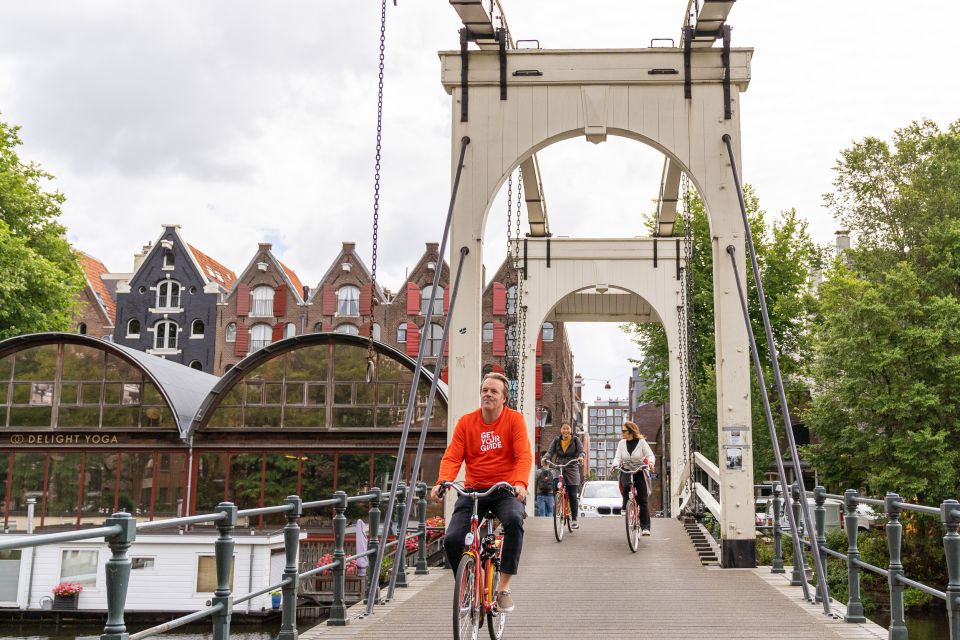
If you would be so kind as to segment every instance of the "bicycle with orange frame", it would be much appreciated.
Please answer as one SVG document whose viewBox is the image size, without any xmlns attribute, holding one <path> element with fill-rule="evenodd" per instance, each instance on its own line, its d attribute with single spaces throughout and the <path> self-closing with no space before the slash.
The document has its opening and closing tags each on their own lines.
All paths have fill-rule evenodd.
<svg viewBox="0 0 960 640">
<path fill-rule="evenodd" d="M 485 617 L 491 640 L 500 640 L 505 626 L 506 613 L 498 609 L 496 599 L 500 570 L 503 536 L 495 533 L 495 515 L 488 511 L 481 520 L 478 516 L 478 500 L 502 489 L 515 495 L 515 490 L 510 483 L 500 481 L 482 493 L 474 490 L 464 489 L 452 482 L 442 482 L 441 495 L 448 487 L 454 490 L 461 496 L 468 496 L 474 501 L 469 530 L 464 541 L 465 548 L 456 571 L 453 599 L 453 640 L 476 640 L 482 623 Z M 486 530 L 485 536 L 480 535 L 482 529 Z"/>
<path fill-rule="evenodd" d="M 642 532 L 642 526 L 640 520 L 638 503 L 636 498 L 637 488 L 633 481 L 633 474 L 640 471 L 644 472 L 648 487 L 650 482 L 648 474 L 649 466 L 645 464 L 631 471 L 620 466 L 612 467 L 628 478 L 627 482 L 629 495 L 625 512 L 624 510 L 626 534 L 629 548 L 632 552 L 636 552 L 639 547 L 639 543 Z"/>
<path fill-rule="evenodd" d="M 564 533 L 564 525 L 572 533 L 571 512 L 570 505 L 566 487 L 566 483 L 563 478 L 563 469 L 571 464 L 580 462 L 580 458 L 574 458 L 563 464 L 556 464 L 549 460 L 543 461 L 549 466 L 560 471 L 559 482 L 559 486 L 555 493 L 553 521 L 555 537 L 558 543 L 562 541 Z"/>
</svg>

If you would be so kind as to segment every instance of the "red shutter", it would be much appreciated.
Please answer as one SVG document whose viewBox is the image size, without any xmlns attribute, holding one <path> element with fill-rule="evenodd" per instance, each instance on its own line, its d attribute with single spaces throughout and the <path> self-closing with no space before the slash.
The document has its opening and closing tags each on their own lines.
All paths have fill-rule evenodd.
<svg viewBox="0 0 960 640">
<path fill-rule="evenodd" d="M 505 370 L 501 365 L 497 364 L 493 364 L 492 367 L 491 371 L 497 373 L 504 375 L 506 374 Z"/>
<path fill-rule="evenodd" d="M 542 365 L 538 364 L 536 367 L 536 374 L 535 395 L 536 399 L 542 399 Z"/>
<path fill-rule="evenodd" d="M 372 312 L 372 284 L 368 283 L 363 285 L 360 289 L 359 308 L 359 312 L 361 316 L 370 316 Z"/>
<path fill-rule="evenodd" d="M 286 295 L 287 289 L 286 285 L 281 284 L 275 288 L 275 291 L 273 303 L 273 316 L 279 318 L 285 316 L 286 306 Z"/>
<path fill-rule="evenodd" d="M 441 372 L 441 379 L 444 383 L 448 383 L 448 368 L 444 368 Z"/>
<path fill-rule="evenodd" d="M 360 325 L 359 330 L 359 336 L 369 337 L 371 333 L 371 326 L 368 322 Z"/>
<path fill-rule="evenodd" d="M 536 356 L 539 356 L 538 357 L 542 355 L 542 331 L 541 329 L 541 333 L 538 337 L 536 348 Z"/>
<path fill-rule="evenodd" d="M 418 315 L 420 312 L 420 290 L 418 286 L 411 282 L 407 282 L 407 292 L 406 313 L 409 315 Z"/>
<path fill-rule="evenodd" d="M 322 285 L 322 315 L 327 315 L 332 316 L 336 314 L 337 306 L 337 297 L 336 290 L 330 285 Z"/>
<path fill-rule="evenodd" d="M 495 315 L 506 315 L 506 287 L 502 284 L 494 281 L 493 286 L 493 304 L 492 313 Z"/>
<path fill-rule="evenodd" d="M 446 315 L 449 311 L 450 291 L 449 286 L 444 289 L 443 310 Z"/>
<path fill-rule="evenodd" d="M 237 323 L 237 328 L 235 346 L 235 356 L 242 357 L 246 355 L 249 349 L 249 328 L 245 325 L 241 323 Z"/>
<path fill-rule="evenodd" d="M 418 355 L 420 336 L 420 331 L 417 325 L 412 322 L 407 322 L 406 345 L 406 355 L 413 357 L 417 357 Z"/>
<path fill-rule="evenodd" d="M 273 326 L 272 333 L 272 342 L 276 342 L 283 339 L 284 333 L 284 329 L 285 325 L 282 321 Z"/>
<path fill-rule="evenodd" d="M 506 356 L 506 345 L 505 326 L 501 323 L 497 322 L 493 322 L 493 330 L 492 355 L 497 356 Z"/>
<path fill-rule="evenodd" d="M 236 311 L 238 316 L 245 316 L 249 315 L 251 303 L 251 294 L 249 286 L 243 283 L 237 285 L 236 304 Z"/>
</svg>

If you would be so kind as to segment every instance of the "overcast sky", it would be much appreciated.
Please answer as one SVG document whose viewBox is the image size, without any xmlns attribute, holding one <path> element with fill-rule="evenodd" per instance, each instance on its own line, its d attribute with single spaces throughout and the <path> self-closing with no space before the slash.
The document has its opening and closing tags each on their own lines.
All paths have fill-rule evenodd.
<svg viewBox="0 0 960 640">
<path fill-rule="evenodd" d="M 134 251 L 159 235 L 161 223 L 180 222 L 185 239 L 240 272 L 260 241 L 273 242 L 275 253 L 314 286 L 345 240 L 354 241 L 369 264 L 380 2 L 373 0 L 245 1 L 3 0 L 0 46 L 0 119 L 22 126 L 23 154 L 57 176 L 56 186 L 67 196 L 63 219 L 75 246 L 102 259 L 111 271 L 130 271 Z M 960 117 L 960 65 L 946 3 L 931 0 L 854 2 L 788 2 L 784 0 L 740 0 L 730 16 L 734 47 L 754 47 L 751 85 L 741 99 L 744 180 L 754 185 L 764 208 L 772 214 L 793 207 L 809 221 L 816 240 L 831 243 L 835 227 L 820 197 L 831 188 L 832 168 L 841 150 L 866 135 L 885 137 L 915 119 L 929 117 L 943 126 Z M 429 241 L 438 241 L 449 196 L 451 102 L 440 86 L 437 50 L 458 48 L 458 18 L 445 0 L 401 0 L 388 6 L 379 281 L 396 290 Z M 553 232 L 559 236 L 630 236 L 643 233 L 642 219 L 657 195 L 662 156 L 639 143 L 613 138 L 598 146 L 575 138 L 539 153 Z M 678 36 L 686 0 L 605 0 L 590 3 L 561 0 L 502 0 L 515 39 L 537 38 L 544 48 L 646 47 L 651 38 Z M 586 397 L 626 396 L 627 357 L 639 355 L 614 325 L 571 325 L 577 370 L 589 378 L 612 379 L 609 393 L 600 382 L 588 386 Z M 487 224 L 488 268 L 494 268 L 504 255 L 505 206 L 498 207 Z"/>
</svg>

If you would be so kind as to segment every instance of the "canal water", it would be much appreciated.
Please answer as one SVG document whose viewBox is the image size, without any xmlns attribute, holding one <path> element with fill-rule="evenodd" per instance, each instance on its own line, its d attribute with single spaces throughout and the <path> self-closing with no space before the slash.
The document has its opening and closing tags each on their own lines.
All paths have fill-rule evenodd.
<svg viewBox="0 0 960 640">
<path fill-rule="evenodd" d="M 98 640 L 103 631 L 103 625 L 75 624 L 64 625 L 43 624 L 35 622 L 1 622 L 0 627 L 0 640 Z M 279 632 L 279 622 L 275 625 L 251 625 L 235 624 L 231 626 L 231 640 L 273 640 Z M 159 637 L 174 640 L 213 640 L 209 623 L 197 625 L 192 625 L 163 634 Z M 128 631 L 132 633 L 153 626 L 147 623 L 137 625 L 128 625 Z M 304 626 L 299 631 L 305 631 Z"/>
</svg>

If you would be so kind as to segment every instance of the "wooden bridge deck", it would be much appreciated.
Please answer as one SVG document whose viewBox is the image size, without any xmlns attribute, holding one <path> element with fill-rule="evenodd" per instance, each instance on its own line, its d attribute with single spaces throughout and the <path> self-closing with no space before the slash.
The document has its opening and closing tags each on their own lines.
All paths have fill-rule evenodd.
<svg viewBox="0 0 960 640">
<path fill-rule="evenodd" d="M 512 588 L 517 609 L 507 618 L 504 640 L 527 638 L 638 638 L 684 640 L 700 637 L 753 640 L 886 639 L 887 631 L 873 624 L 855 625 L 823 615 L 822 608 L 804 603 L 799 587 L 789 587 L 784 576 L 771 576 L 768 569 L 725 570 L 701 565 L 687 536 L 677 520 L 654 519 L 652 537 L 644 538 L 637 554 L 629 553 L 620 518 L 585 519 L 579 531 L 567 534 L 561 544 L 555 542 L 550 518 L 528 518 L 521 568 Z M 451 637 L 452 572 L 432 567 L 430 576 L 416 577 L 410 588 L 398 591 L 398 600 L 368 619 L 353 619 L 348 626 L 339 628 L 319 626 L 299 634 L 303 640 L 381 639 L 386 638 L 424 640 Z M 359 615 L 363 610 L 357 607 L 350 610 L 351 617 Z M 489 637 L 484 626 L 480 638 Z"/>
</svg>

